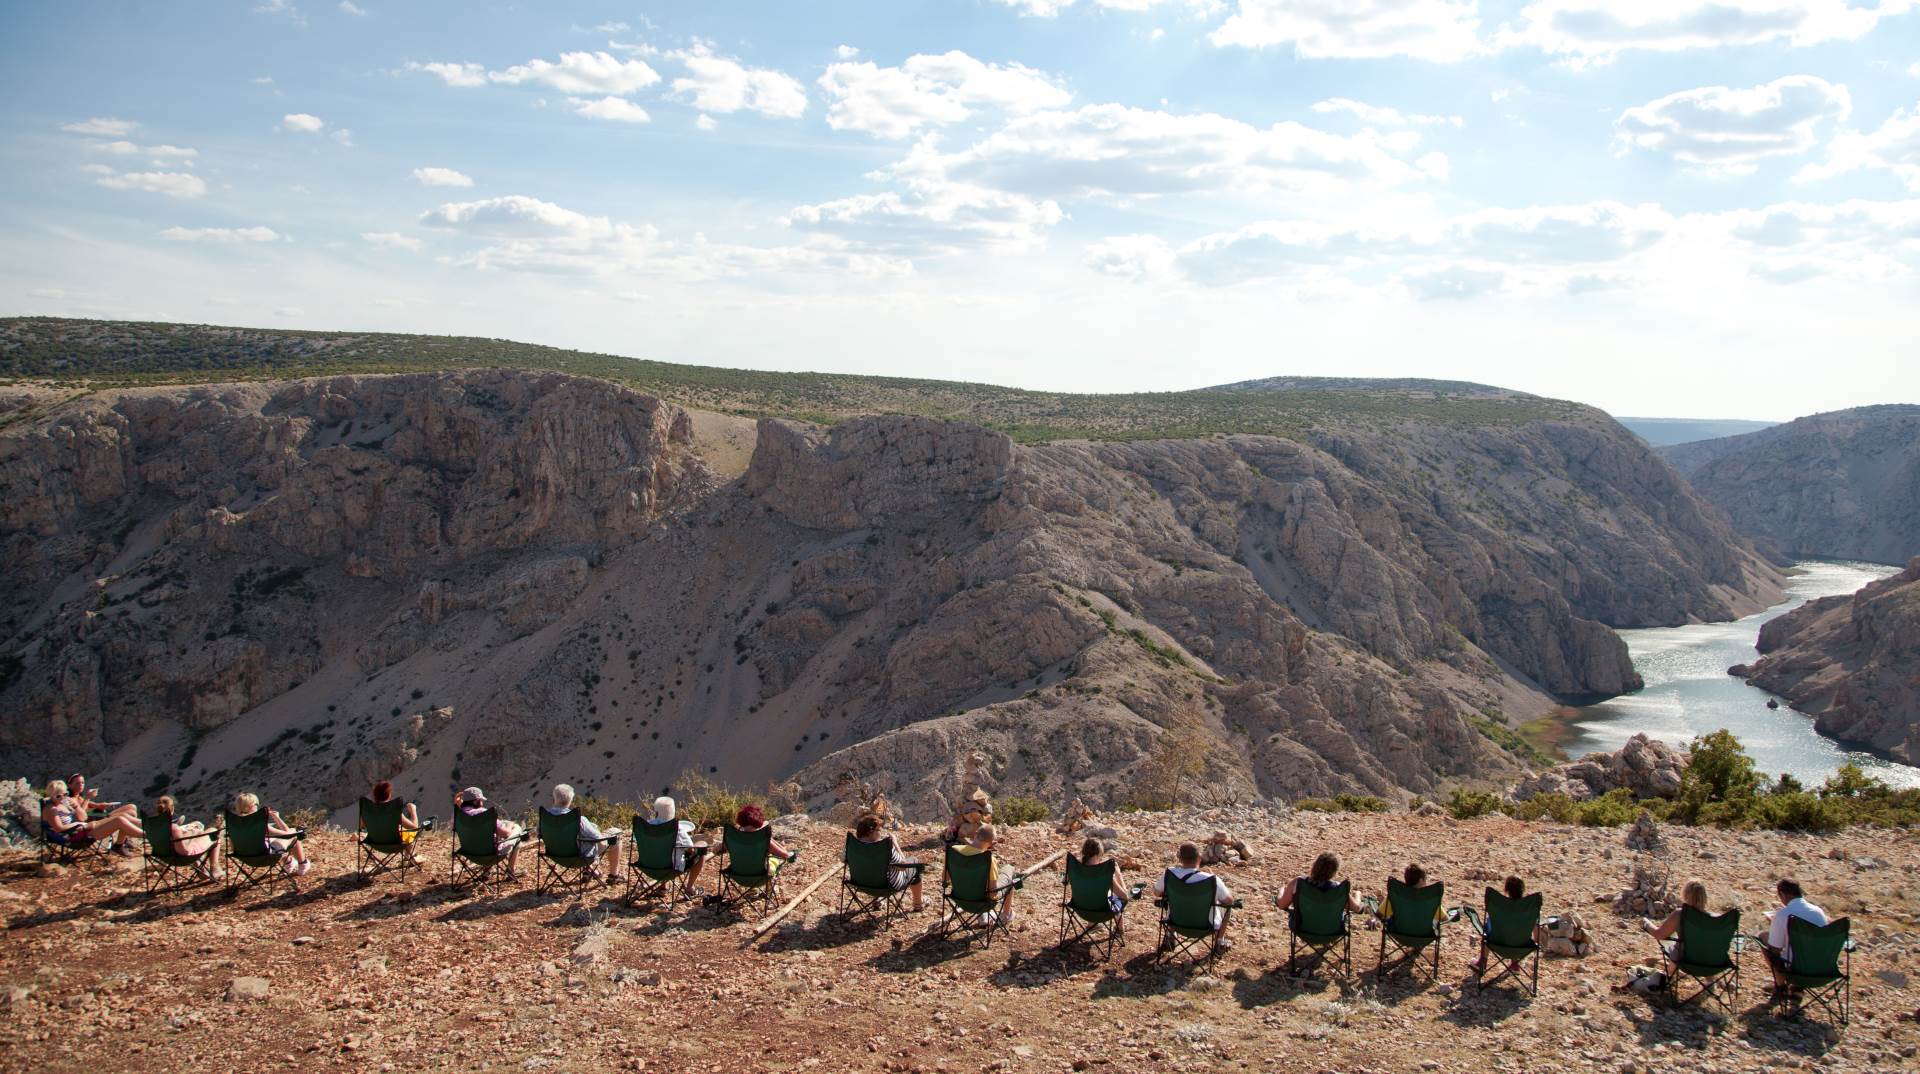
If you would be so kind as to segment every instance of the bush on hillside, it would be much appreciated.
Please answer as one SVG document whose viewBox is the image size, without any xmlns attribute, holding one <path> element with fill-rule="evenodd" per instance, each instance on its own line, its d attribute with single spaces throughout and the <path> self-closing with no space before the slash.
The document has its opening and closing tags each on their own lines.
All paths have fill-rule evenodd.
<svg viewBox="0 0 1920 1074">
<path fill-rule="evenodd" d="M 1447 811 L 1457 819 L 1468 819 L 1504 810 L 1507 803 L 1501 798 L 1487 792 L 1457 789 L 1452 792 L 1446 804 Z"/>
<path fill-rule="evenodd" d="M 703 774 L 686 771 L 674 785 L 673 792 L 677 796 L 678 818 L 690 821 L 699 829 L 716 829 L 732 822 L 740 809 L 754 801 L 755 797 L 748 793 L 727 788 Z"/>
<path fill-rule="evenodd" d="M 1050 816 L 1050 809 L 1046 804 L 1034 798 L 1021 796 L 1013 796 L 1004 799 L 996 806 L 995 821 L 1005 824 L 1020 824 L 1044 821 Z"/>
</svg>

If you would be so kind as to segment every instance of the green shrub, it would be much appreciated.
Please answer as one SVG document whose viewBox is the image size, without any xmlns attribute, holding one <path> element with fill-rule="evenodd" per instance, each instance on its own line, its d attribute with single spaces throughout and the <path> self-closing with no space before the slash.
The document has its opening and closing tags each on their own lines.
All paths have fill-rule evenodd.
<svg viewBox="0 0 1920 1074">
<path fill-rule="evenodd" d="M 1674 818 L 1683 822 L 1695 821 L 1713 803 L 1742 802 L 1753 797 L 1761 787 L 1764 778 L 1735 736 L 1728 730 L 1722 729 L 1694 739 L 1688 764 L 1682 775 L 1682 785 L 1676 799 Z M 1744 815 L 1744 806 L 1733 811 Z"/>
<path fill-rule="evenodd" d="M 1293 804 L 1293 808 L 1298 811 L 1331 813 L 1339 811 L 1337 804 L 1331 799 L 1309 797 L 1297 800 Z"/>
<path fill-rule="evenodd" d="M 1355 813 L 1379 813 L 1387 811 L 1389 805 L 1384 799 L 1373 796 L 1342 793 L 1335 796 L 1334 803 L 1339 811 Z"/>
<path fill-rule="evenodd" d="M 1789 831 L 1830 832 L 1845 827 L 1848 822 L 1848 810 L 1838 802 L 1803 791 L 1761 796 L 1753 801 L 1749 809 L 1749 820 L 1757 826 Z"/>
<path fill-rule="evenodd" d="M 750 794 L 725 787 L 703 774 L 684 772 L 672 789 L 677 799 L 678 816 L 695 824 L 697 828 L 705 830 L 719 828 L 733 821 L 739 810 L 755 800 Z"/>
<path fill-rule="evenodd" d="M 1615 788 L 1604 795 L 1580 804 L 1578 812 L 1580 825 L 1592 827 L 1613 827 L 1633 823 L 1641 809 L 1628 788 Z"/>
<path fill-rule="evenodd" d="M 1567 795 L 1555 792 L 1537 794 L 1525 801 L 1516 803 L 1511 808 L 1511 815 L 1519 819 L 1533 821 L 1548 819 L 1565 824 L 1580 823 L 1580 804 Z"/>
<path fill-rule="evenodd" d="M 1007 824 L 1020 824 L 1044 821 L 1050 816 L 1050 809 L 1046 804 L 1032 797 L 1014 796 L 1003 799 L 995 808 L 995 822 Z"/>
<path fill-rule="evenodd" d="M 1502 810 L 1506 804 L 1503 799 L 1486 792 L 1455 789 L 1449 797 L 1446 807 L 1450 814 L 1457 819 L 1469 819 Z"/>
<path fill-rule="evenodd" d="M 574 800 L 574 807 L 597 827 L 603 830 L 610 827 L 630 828 L 634 821 L 636 812 L 642 812 L 633 804 L 587 794 L 578 794 Z M 650 805 L 645 812 L 650 813 Z"/>
</svg>

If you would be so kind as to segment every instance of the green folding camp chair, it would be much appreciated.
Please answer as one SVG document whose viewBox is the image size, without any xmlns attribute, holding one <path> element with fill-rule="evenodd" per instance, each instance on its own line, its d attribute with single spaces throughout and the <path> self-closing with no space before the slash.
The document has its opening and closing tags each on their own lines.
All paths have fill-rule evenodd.
<svg viewBox="0 0 1920 1074">
<path fill-rule="evenodd" d="M 978 937 L 990 948 L 994 934 L 1008 925 L 1006 917 L 998 913 L 999 904 L 1009 888 L 1019 889 L 1024 887 L 1024 877 L 1014 872 L 1009 879 L 1003 874 L 998 885 L 990 885 L 990 875 L 994 870 L 990 853 L 962 854 L 954 844 L 945 848 L 942 882 L 942 915 L 929 934 L 933 938 L 945 940 L 958 938 L 966 942 Z"/>
<path fill-rule="evenodd" d="M 906 912 L 910 906 L 910 884 L 920 880 L 925 868 L 925 863 L 895 863 L 893 859 L 894 841 L 890 838 L 871 843 L 862 841 L 852 833 L 848 833 L 845 840 L 838 912 L 848 918 L 873 912 L 882 919 Z"/>
<path fill-rule="evenodd" d="M 632 823 L 634 854 L 630 869 L 626 899 L 630 902 L 666 896 L 669 908 L 680 901 L 693 899 L 696 895 L 691 876 L 693 865 L 707 854 L 707 847 L 675 847 L 681 827 L 678 820 L 655 824 L 637 812 Z"/>
<path fill-rule="evenodd" d="M 582 816 L 577 807 L 556 815 L 546 808 L 536 810 L 540 844 L 537 870 L 536 891 L 540 894 L 562 893 L 576 898 L 587 893 L 598 880 L 597 863 L 608 856 L 603 845 L 617 840 L 619 832 L 608 833 L 591 842 L 602 844 L 602 853 L 592 859 L 580 854 Z"/>
<path fill-rule="evenodd" d="M 1486 916 L 1484 920 L 1469 906 L 1460 907 L 1477 934 L 1484 939 L 1491 957 L 1500 959 L 1505 965 L 1501 972 L 1489 979 L 1486 975 L 1489 966 L 1476 962 L 1475 979 L 1478 990 L 1483 991 L 1510 976 L 1530 995 L 1538 995 L 1538 973 L 1541 950 L 1534 937 L 1543 906 L 1543 895 L 1537 892 L 1514 900 L 1498 890 L 1488 887 L 1485 891 Z M 1530 977 L 1525 973 L 1531 964 Z"/>
<path fill-rule="evenodd" d="M 1110 899 L 1112 881 L 1119 864 L 1112 859 L 1089 866 L 1070 853 L 1066 856 L 1063 880 L 1063 897 L 1060 907 L 1058 948 L 1085 941 L 1090 950 L 1104 945 L 1103 959 L 1110 959 L 1124 939 L 1124 903 L 1121 910 L 1115 910 Z M 1137 900 L 1142 890 L 1137 884 L 1130 895 Z"/>
<path fill-rule="evenodd" d="M 1690 906 L 1682 906 L 1679 930 L 1671 942 L 1660 944 L 1668 999 L 1675 1007 L 1697 1000 L 1717 1004 L 1731 1017 L 1738 996 L 1741 970 L 1738 957 L 1743 946 L 1739 932 L 1740 910 L 1734 909 L 1715 915 Z M 1682 996 L 1682 976 L 1694 978 L 1701 987 L 1691 996 Z"/>
<path fill-rule="evenodd" d="M 1325 962 L 1338 970 L 1342 977 L 1352 974 L 1351 935 L 1348 906 L 1351 890 L 1350 881 L 1342 881 L 1323 889 L 1303 881 L 1296 884 L 1289 920 L 1289 965 L 1295 977 L 1313 980 L 1319 967 Z M 1298 962 L 1303 952 L 1306 956 L 1304 967 Z"/>
<path fill-rule="evenodd" d="M 89 860 L 104 861 L 110 850 L 110 842 L 91 838 L 79 838 L 59 839 L 46 829 L 44 820 L 48 800 L 40 799 L 38 816 L 41 822 L 36 826 L 44 860 L 61 865 L 72 865 Z"/>
<path fill-rule="evenodd" d="M 1809 1002 L 1816 1004 L 1843 1027 L 1849 1023 L 1851 958 L 1856 943 L 1850 938 L 1850 918 L 1839 918 L 1822 927 L 1795 916 L 1788 921 L 1788 947 L 1793 958 L 1783 975 L 1794 990 L 1786 1014 L 1793 1016 L 1801 1015 Z"/>
<path fill-rule="evenodd" d="M 1233 910 L 1243 905 L 1237 898 L 1225 906 L 1218 902 L 1218 878 L 1210 876 L 1204 883 L 1177 876 L 1170 869 L 1163 876 L 1164 894 L 1154 901 L 1162 911 L 1155 959 L 1167 959 L 1199 953 L 1192 964 L 1211 968 L 1224 950 L 1223 936 Z M 1217 925 L 1213 917 L 1216 911 L 1220 915 Z"/>
<path fill-rule="evenodd" d="M 784 863 L 771 861 L 771 846 L 773 831 L 770 825 L 748 832 L 727 824 L 722 833 L 727 862 L 718 872 L 718 888 L 715 898 L 724 907 L 739 910 L 751 903 L 760 904 L 763 912 L 772 910 L 778 902 L 779 874 Z"/>
<path fill-rule="evenodd" d="M 264 806 L 243 816 L 226 809 L 221 816 L 227 840 L 225 871 L 229 894 L 235 895 L 244 890 L 260 887 L 270 891 L 284 883 L 297 893 L 299 889 L 298 879 L 284 868 L 285 853 L 275 851 L 269 844 L 267 811 Z M 297 828 L 294 836 L 277 838 L 304 838 L 307 832 Z"/>
<path fill-rule="evenodd" d="M 392 875 L 404 881 L 406 869 L 421 869 L 414 846 L 402 839 L 402 820 L 406 803 L 396 798 L 379 804 L 363 796 L 358 805 L 359 831 L 356 843 L 356 875 L 363 881 L 370 882 L 382 875 Z M 428 818 L 415 833 L 415 840 L 434 827 L 434 818 Z"/>
<path fill-rule="evenodd" d="M 1428 982 L 1437 981 L 1440 969 L 1442 926 L 1448 918 L 1442 916 L 1445 883 L 1435 882 L 1419 887 L 1409 887 L 1398 879 L 1389 878 L 1386 883 L 1387 905 L 1392 911 L 1392 916 L 1382 920 L 1380 949 L 1376 966 L 1376 979 L 1404 972 L 1418 979 L 1424 966 Z M 1396 954 L 1394 969 L 1388 971 L 1386 958 L 1389 944 L 1393 944 Z"/>
<path fill-rule="evenodd" d="M 221 878 L 214 872 L 215 849 L 222 834 L 218 829 L 205 833 L 209 839 L 207 848 L 197 854 L 181 854 L 176 851 L 171 833 L 174 816 L 167 812 L 142 817 L 145 847 L 142 876 L 146 894 L 151 897 L 170 893 L 203 884 L 215 883 Z"/>
<path fill-rule="evenodd" d="M 496 893 L 520 877 L 509 868 L 510 853 L 526 838 L 525 832 L 503 841 L 496 840 L 496 830 L 499 819 L 497 811 L 491 807 L 476 814 L 468 814 L 456 804 L 452 815 L 454 836 L 451 854 L 449 881 L 452 886 L 480 893 Z"/>
</svg>

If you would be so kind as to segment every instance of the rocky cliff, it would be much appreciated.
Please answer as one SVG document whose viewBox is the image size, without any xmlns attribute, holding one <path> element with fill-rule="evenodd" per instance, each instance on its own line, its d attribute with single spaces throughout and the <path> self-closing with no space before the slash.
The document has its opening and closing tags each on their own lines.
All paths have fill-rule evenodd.
<svg viewBox="0 0 1920 1074">
<path fill-rule="evenodd" d="M 602 381 L 543 372 L 470 371 L 111 391 L 18 405 L 0 435 L 0 711 L 0 767 L 42 773 L 103 765 L 120 795 L 171 790 L 201 801 L 250 785 L 293 801 L 348 805 L 370 778 L 392 777 L 432 802 L 473 781 L 514 805 L 555 777 L 632 800 L 698 775 L 742 786 L 780 781 L 801 799 L 823 795 L 845 774 L 875 782 L 910 810 L 934 810 L 969 762 L 993 790 L 1123 801 L 1180 750 L 1189 799 L 1422 790 L 1513 768 L 1488 723 L 1534 716 L 1558 696 L 1613 694 L 1639 685 L 1613 626 L 1729 617 L 1773 596 L 1773 578 L 1669 469 L 1603 414 L 1444 422 L 1444 399 L 1404 420 L 1325 421 L 1303 434 L 1023 445 L 976 425 L 914 417 L 865 416 L 829 427 L 696 412 Z"/>
<path fill-rule="evenodd" d="M 1760 661 L 1730 669 L 1752 684 L 1781 695 L 1797 710 L 1813 715 L 1820 733 L 1882 751 L 1910 764 L 1920 763 L 1920 559 L 1918 555 L 1899 573 L 1868 585 L 1854 594 L 1816 599 L 1765 624 L 1759 637 Z"/>
<path fill-rule="evenodd" d="M 1815 415 L 1753 433 L 1662 448 L 1659 452 L 1686 476 L 1696 490 L 1729 515 L 1739 533 L 1768 541 L 1785 558 L 1840 558 L 1899 564 L 1920 552 L 1920 405 L 1880 405 Z"/>
</svg>

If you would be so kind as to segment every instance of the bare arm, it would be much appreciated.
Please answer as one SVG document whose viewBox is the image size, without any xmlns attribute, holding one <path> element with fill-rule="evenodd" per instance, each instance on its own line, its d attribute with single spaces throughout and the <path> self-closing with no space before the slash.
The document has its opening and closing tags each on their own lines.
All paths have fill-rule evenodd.
<svg viewBox="0 0 1920 1074">
<path fill-rule="evenodd" d="M 1658 926 L 1650 927 L 1647 931 L 1657 940 L 1663 941 L 1669 939 L 1677 932 L 1681 918 L 1681 910 L 1675 909 Z"/>
</svg>

